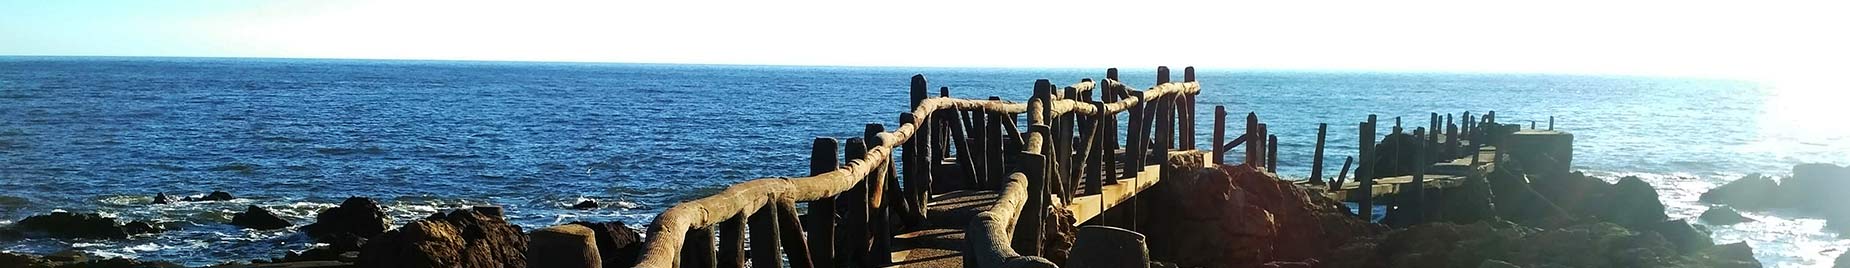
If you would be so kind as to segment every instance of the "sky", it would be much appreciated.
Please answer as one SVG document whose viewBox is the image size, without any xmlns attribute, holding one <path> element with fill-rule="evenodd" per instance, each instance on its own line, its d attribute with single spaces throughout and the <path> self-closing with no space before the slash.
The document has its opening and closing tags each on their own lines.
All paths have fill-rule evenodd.
<svg viewBox="0 0 1850 268">
<path fill-rule="evenodd" d="M 164 56 L 488 60 L 875 66 L 1076 67 L 1190 66 L 1253 69 L 1586 73 L 1742 77 L 1806 77 L 1825 80 L 1850 67 L 1850 17 L 1844 1 L 1486 1 L 1482 0 L 1322 1 L 751 1 L 426 1 L 287 0 L 261 1 L 172 0 L 168 1 L 0 0 L 0 55 Z"/>
</svg>

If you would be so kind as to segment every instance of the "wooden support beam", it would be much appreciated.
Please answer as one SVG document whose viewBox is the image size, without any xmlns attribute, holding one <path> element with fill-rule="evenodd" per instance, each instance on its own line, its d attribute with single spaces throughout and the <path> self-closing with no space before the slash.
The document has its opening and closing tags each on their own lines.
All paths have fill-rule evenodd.
<svg viewBox="0 0 1850 268">
<path fill-rule="evenodd" d="M 897 200 L 888 199 L 895 192 L 889 191 L 893 185 L 894 176 L 893 161 L 887 161 L 884 166 L 869 177 L 867 187 L 869 191 L 869 224 L 866 225 L 870 232 L 872 240 L 866 265 L 877 267 L 886 265 L 891 263 L 891 244 L 893 224 L 890 217 Z M 870 144 L 885 144 L 885 137 L 877 135 L 884 132 L 883 124 L 871 123 L 866 125 L 863 140 Z M 991 128 L 988 138 L 991 143 L 999 143 L 998 134 L 993 128 L 999 127 L 999 124 L 988 124 Z M 885 155 L 880 157 L 891 157 L 891 155 Z M 891 151 L 886 151 L 882 153 L 891 153 Z"/>
<path fill-rule="evenodd" d="M 1046 174 L 1046 158 L 1038 154 L 1016 153 L 1020 161 L 1022 173 L 1028 181 L 1027 190 L 1028 195 L 1016 221 L 1012 238 L 1012 248 L 1019 254 L 1031 256 L 1037 256 L 1042 255 L 1042 230 L 1043 222 L 1048 212 L 1049 205 L 1048 194 L 1044 186 L 1040 187 L 1034 185 L 1048 185 Z M 1049 130 L 1046 126 L 1036 125 L 1030 127 L 1042 131 Z"/>
<path fill-rule="evenodd" d="M 1330 191 L 1339 191 L 1344 182 L 1350 170 L 1351 165 L 1354 161 L 1354 157 L 1345 157 L 1345 161 L 1342 167 L 1339 172 L 1339 174 L 1327 189 Z"/>
<path fill-rule="evenodd" d="M 1263 160 L 1261 143 L 1254 140 L 1257 139 L 1248 139 L 1246 145 L 1244 162 L 1248 165 L 1255 167 L 1260 167 L 1264 164 Z M 1258 129 L 1259 125 L 1256 113 L 1250 112 L 1246 118 L 1246 133 L 1245 137 L 1259 137 Z"/>
<path fill-rule="evenodd" d="M 1102 146 L 1092 146 L 1086 152 L 1088 155 L 1086 163 L 1086 185 L 1088 193 L 1099 193 L 1102 188 L 1103 183 L 1108 180 L 1104 175 L 1104 163 L 1114 161 L 1106 157 L 1111 154 Z M 1095 116 L 1103 117 L 1107 115 L 1105 109 L 1099 109 Z M 1103 102 L 1092 102 L 1091 104 L 1097 106 L 1103 107 Z M 1094 145 L 1100 142 L 1097 140 L 1093 141 Z"/>
<path fill-rule="evenodd" d="M 1144 165 L 1143 161 L 1147 143 L 1143 142 L 1143 137 L 1147 135 L 1145 131 L 1147 122 L 1143 120 L 1143 111 L 1142 106 L 1148 106 L 1148 100 L 1144 100 L 1138 107 L 1129 109 L 1127 126 L 1131 129 L 1127 129 L 1125 162 L 1129 165 L 1126 169 L 1126 177 L 1136 177 L 1140 175 L 1141 170 Z M 1129 92 L 1133 97 L 1141 99 L 1141 92 Z"/>
<path fill-rule="evenodd" d="M 715 240 L 715 235 L 712 228 L 696 228 L 689 231 L 686 238 L 687 242 L 681 252 L 680 261 L 681 267 L 692 268 L 708 268 L 717 267 L 718 260 L 716 255 L 717 251 Z"/>
<path fill-rule="evenodd" d="M 1322 176 L 1323 169 L 1325 141 L 1328 125 L 1324 123 L 1319 123 L 1314 148 L 1312 167 L 1310 178 L 1310 182 L 1316 184 L 1321 184 L 1325 182 Z"/>
<path fill-rule="evenodd" d="M 751 247 L 751 260 L 753 268 L 782 268 L 781 250 L 779 246 L 780 237 L 776 213 L 774 206 L 762 206 L 758 212 L 751 214 L 748 221 Z"/>
<path fill-rule="evenodd" d="M 1000 113 L 990 112 L 986 112 L 988 119 L 985 121 L 993 123 L 986 127 L 985 139 L 987 139 L 984 151 L 986 164 L 984 164 L 985 170 L 986 187 L 1000 187 L 1005 180 L 1006 175 L 1004 167 L 1004 156 L 1002 139 L 1003 135 L 1003 115 Z M 989 100 L 1000 101 L 1000 96 L 990 96 Z"/>
<path fill-rule="evenodd" d="M 817 266 L 812 258 L 812 250 L 804 235 L 805 231 L 803 223 L 797 213 L 794 200 L 780 200 L 777 204 L 776 212 L 777 226 L 782 228 L 779 232 L 782 246 L 786 253 L 784 257 L 790 261 L 790 268 L 813 268 Z"/>
<path fill-rule="evenodd" d="M 1217 165 L 1224 164 L 1226 150 L 1222 149 L 1222 146 L 1225 142 L 1225 131 L 1226 111 L 1224 106 L 1215 106 L 1213 131 L 1212 132 L 1212 147 L 1213 151 L 1211 152 L 1212 162 Z"/>
<path fill-rule="evenodd" d="M 862 266 L 869 253 L 870 235 L 867 224 L 869 220 L 869 186 L 878 174 L 869 173 L 850 189 L 837 197 L 837 209 L 843 211 L 842 225 L 839 231 L 843 233 L 835 255 L 837 258 L 836 267 L 851 267 Z M 844 155 L 848 159 L 861 159 L 867 156 L 867 144 L 864 138 L 848 138 L 845 147 Z"/>
<path fill-rule="evenodd" d="M 746 261 L 745 242 L 744 238 L 745 230 L 745 214 L 735 214 L 733 217 L 719 224 L 719 240 L 718 261 L 719 267 L 726 268 L 741 268 L 745 267 Z"/>
<path fill-rule="evenodd" d="M 1371 221 L 1373 217 L 1373 204 L 1371 196 L 1374 183 L 1374 175 L 1372 171 L 1375 167 L 1374 154 L 1376 116 L 1371 114 L 1366 122 L 1361 124 L 1359 137 L 1361 165 L 1358 169 L 1356 179 L 1360 185 L 1361 199 L 1358 203 L 1358 214 L 1365 221 Z"/>
<path fill-rule="evenodd" d="M 816 267 L 827 268 L 835 267 L 833 262 L 835 250 L 834 243 L 835 239 L 836 197 L 828 197 L 809 203 L 809 213 L 812 219 L 807 228 L 808 241 L 812 241 L 810 253 Z M 839 167 L 837 159 L 837 140 L 832 138 L 820 137 L 814 140 L 812 148 L 810 175 L 814 176 L 833 171 Z"/>
<path fill-rule="evenodd" d="M 1267 145 L 1268 145 L 1267 168 L 1268 171 L 1276 173 L 1277 171 L 1277 153 L 1278 139 L 1276 135 L 1267 134 L 1268 138 Z"/>
</svg>

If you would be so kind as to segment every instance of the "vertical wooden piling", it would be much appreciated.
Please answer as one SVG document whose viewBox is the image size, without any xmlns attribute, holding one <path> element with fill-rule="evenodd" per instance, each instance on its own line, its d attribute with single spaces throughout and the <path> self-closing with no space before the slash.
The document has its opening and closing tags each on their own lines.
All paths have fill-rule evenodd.
<svg viewBox="0 0 1850 268">
<path fill-rule="evenodd" d="M 1140 174 L 1144 166 L 1143 158 L 1142 156 L 1147 147 L 1142 138 L 1148 134 L 1145 131 L 1147 122 L 1142 119 L 1143 112 L 1141 108 L 1150 105 L 1150 100 L 1142 98 L 1141 92 L 1127 92 L 1134 97 L 1139 98 L 1141 103 L 1135 107 L 1128 108 L 1128 119 L 1127 126 L 1130 128 L 1127 130 L 1125 161 L 1127 163 L 1126 172 L 1126 176 L 1134 178 Z"/>
<path fill-rule="evenodd" d="M 836 197 L 825 197 L 809 203 L 810 224 L 807 228 L 808 240 L 811 244 L 810 259 L 815 260 L 815 267 L 828 268 L 835 267 L 833 262 L 834 256 Z M 837 156 L 837 140 L 832 138 L 818 137 L 813 141 L 810 171 L 811 176 L 818 175 L 834 171 L 839 167 Z"/>
<path fill-rule="evenodd" d="M 1030 195 L 1020 212 L 1017 223 L 1014 227 L 1014 232 L 1011 246 L 1019 254 L 1030 256 L 1041 256 L 1042 233 L 1041 229 L 1050 201 L 1044 185 L 1049 184 L 1045 173 L 1047 158 L 1041 155 L 1017 152 L 1021 172 L 1030 181 L 1027 191 Z M 1044 125 L 1032 125 L 1029 132 L 1035 135 L 1041 135 L 1050 129 Z M 1041 188 L 1035 185 L 1043 185 Z"/>
<path fill-rule="evenodd" d="M 681 267 L 694 268 L 710 268 L 717 267 L 718 260 L 716 255 L 717 251 L 715 240 L 715 233 L 711 227 L 690 229 L 686 236 L 685 244 L 682 249 L 679 262 Z"/>
<path fill-rule="evenodd" d="M 925 203 L 929 201 L 930 189 L 930 176 L 928 159 L 929 145 L 929 128 L 916 128 L 913 137 L 901 145 L 903 153 L 899 159 L 900 169 L 905 172 L 902 178 L 894 178 L 895 182 L 904 182 L 900 184 L 895 184 L 893 188 L 904 191 L 895 191 L 894 195 L 902 197 L 899 201 L 903 204 L 907 204 L 904 211 L 895 211 L 909 225 L 920 223 L 924 220 L 926 212 Z M 902 126 L 915 122 L 916 116 L 909 112 L 901 114 L 897 126 Z"/>
<path fill-rule="evenodd" d="M 1106 179 L 1103 173 L 1104 163 L 1112 160 L 1106 159 L 1109 154 L 1103 146 L 1097 146 L 1095 141 L 1095 145 L 1087 148 L 1088 160 L 1085 164 L 1087 181 L 1086 186 L 1088 192 L 1097 193 L 1102 193 L 1102 187 Z M 1095 102 L 1088 103 L 1094 106 L 1096 112 L 1094 116 L 1102 117 L 1108 115 L 1103 102 Z"/>
<path fill-rule="evenodd" d="M 1267 170 L 1276 173 L 1277 171 L 1277 153 L 1278 139 L 1276 135 L 1267 134 L 1268 138 L 1267 143 L 1268 147 L 1267 165 Z"/>
<path fill-rule="evenodd" d="M 1554 130 L 1554 125 L 1555 119 L 1554 121 L 1554 116 L 1549 116 L 1548 123 L 1548 129 L 1546 130 Z"/>
<path fill-rule="evenodd" d="M 1212 159 L 1212 163 L 1217 165 L 1224 164 L 1224 160 L 1226 151 L 1222 150 L 1221 148 L 1225 142 L 1225 128 L 1226 112 L 1224 106 L 1217 105 L 1215 107 L 1212 143 L 1210 147 Z"/>
<path fill-rule="evenodd" d="M 1258 141 L 1260 136 L 1258 131 L 1259 125 L 1256 113 L 1249 112 L 1246 118 L 1246 134 L 1242 136 L 1246 137 L 1245 148 L 1245 160 L 1246 164 L 1256 167 L 1263 166 L 1262 147 L 1260 147 L 1261 142 Z"/>
<path fill-rule="evenodd" d="M 1350 170 L 1351 165 L 1354 161 L 1354 157 L 1345 157 L 1345 161 L 1342 167 L 1339 171 L 1339 175 L 1332 182 L 1328 188 L 1332 191 L 1339 191 L 1344 183 L 1344 181 L 1348 174 Z"/>
<path fill-rule="evenodd" d="M 1268 124 L 1260 123 L 1255 129 L 1253 139 L 1248 141 L 1256 144 L 1258 148 L 1257 155 L 1258 155 L 1256 167 L 1269 168 L 1271 165 L 1270 157 L 1272 148 L 1269 143 L 1269 139 Z"/>
<path fill-rule="evenodd" d="M 1182 133 L 1182 149 L 1187 150 L 1195 150 L 1197 145 L 1195 141 L 1196 131 L 1196 124 L 1195 119 L 1197 103 L 1195 94 L 1186 94 L 1181 94 L 1183 98 L 1182 112 L 1180 117 Z M 1196 82 L 1195 68 L 1191 66 L 1184 67 L 1183 82 Z"/>
<path fill-rule="evenodd" d="M 794 201 L 786 199 L 777 202 L 776 210 L 777 226 L 784 228 L 779 230 L 781 245 L 785 252 L 784 258 L 789 259 L 791 268 L 812 268 L 817 267 L 812 258 L 813 251 L 804 237 L 805 230 L 798 214 Z"/>
<path fill-rule="evenodd" d="M 1119 149 L 1118 140 L 1118 126 L 1117 115 L 1108 113 L 1104 117 L 1104 136 L 1105 164 L 1103 168 L 1105 178 L 1111 178 L 1113 182 L 1118 176 L 1119 161 L 1115 160 L 1116 154 L 1116 150 Z M 1105 103 L 1115 103 L 1121 101 L 1118 95 L 1111 88 L 1100 87 L 1101 94 L 1101 100 Z M 1115 69 L 1108 71 L 1108 79 L 1117 80 Z"/>
<path fill-rule="evenodd" d="M 1415 166 L 1413 175 L 1407 195 L 1402 197 L 1401 203 L 1409 212 L 1403 214 L 1408 215 L 1408 226 L 1424 222 L 1423 218 L 1425 214 L 1425 186 L 1425 171 L 1431 164 L 1428 160 L 1428 146 L 1415 146 L 1414 149 Z"/>
<path fill-rule="evenodd" d="M 753 268 L 783 268 L 779 244 L 779 233 L 774 204 L 765 204 L 749 217 L 748 221 L 751 247 L 751 260 Z"/>
<path fill-rule="evenodd" d="M 891 174 L 894 174 L 892 161 L 887 161 L 887 165 L 876 170 L 876 174 L 870 174 L 870 179 L 866 181 L 870 200 L 869 217 L 867 227 L 870 231 L 872 243 L 867 262 L 871 266 L 879 266 L 891 263 L 891 255 L 892 223 L 890 218 L 893 208 L 898 201 L 887 198 L 894 193 L 889 190 L 894 179 Z M 869 123 L 865 127 L 863 140 L 867 144 L 866 148 L 872 148 L 885 142 L 878 134 L 885 132 L 883 124 Z M 992 130 L 986 138 L 991 143 L 999 143 L 999 134 Z M 987 124 L 993 128 L 1000 124 Z M 893 155 L 885 155 L 889 160 Z M 999 121 L 992 117 L 991 122 Z"/>
<path fill-rule="evenodd" d="M 1373 215 L 1372 188 L 1374 184 L 1374 175 L 1372 170 L 1376 169 L 1374 158 L 1375 130 L 1376 116 L 1371 114 L 1366 122 L 1361 125 L 1360 132 L 1360 152 L 1361 164 L 1357 171 L 1356 179 L 1359 184 L 1360 195 L 1358 205 L 1359 216 L 1366 221 L 1372 221 Z"/>
<path fill-rule="evenodd" d="M 839 232 L 844 233 L 841 237 L 840 244 L 836 245 L 836 267 L 852 267 L 863 266 L 868 253 L 870 239 L 868 225 L 869 217 L 870 185 L 872 181 L 877 180 L 877 174 L 870 174 L 849 190 L 837 196 L 837 210 L 844 210 Z M 844 157 L 850 161 L 866 158 L 867 144 L 864 138 L 855 137 L 847 140 L 844 151 Z"/>
<path fill-rule="evenodd" d="M 987 112 L 989 122 L 995 122 L 995 124 L 990 124 L 986 129 L 985 138 L 989 140 L 984 151 L 986 155 L 986 180 L 989 182 L 988 187 L 997 188 L 1007 180 L 1003 164 L 1005 162 L 1003 149 L 1004 145 L 1002 141 L 1004 125 L 1000 123 L 1004 118 L 1003 113 L 993 112 Z M 990 96 L 988 100 L 995 101 L 999 101 L 1002 99 L 998 96 Z"/>
<path fill-rule="evenodd" d="M 727 268 L 744 268 L 746 263 L 745 240 L 743 239 L 745 232 L 745 214 L 735 214 L 733 217 L 719 224 L 719 234 L 718 267 Z"/>
<path fill-rule="evenodd" d="M 1311 175 L 1310 176 L 1310 182 L 1314 184 L 1323 184 L 1324 180 L 1322 176 L 1323 169 L 1325 141 L 1328 124 L 1320 123 L 1318 129 L 1314 147 Z"/>
<path fill-rule="evenodd" d="M 1153 104 L 1156 104 L 1157 122 L 1157 135 L 1154 145 L 1154 150 L 1151 157 L 1158 165 L 1167 164 L 1169 151 L 1174 148 L 1175 130 L 1175 112 L 1174 108 L 1177 98 L 1173 95 L 1158 98 L 1161 99 Z"/>
</svg>

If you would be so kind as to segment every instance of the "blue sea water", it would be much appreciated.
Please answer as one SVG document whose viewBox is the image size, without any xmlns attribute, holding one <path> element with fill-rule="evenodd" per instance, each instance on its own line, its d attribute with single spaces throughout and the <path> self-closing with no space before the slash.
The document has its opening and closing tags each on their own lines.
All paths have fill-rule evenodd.
<svg viewBox="0 0 1850 268">
<path fill-rule="evenodd" d="M 1103 69 L 905 68 L 344 60 L 55 57 L 0 57 L 0 224 L 55 210 L 104 213 L 125 219 L 166 221 L 173 231 L 123 240 L 34 239 L 0 242 L 0 250 L 40 253 L 68 250 L 202 265 L 278 256 L 313 244 L 293 230 L 251 231 L 228 226 L 230 215 L 252 204 L 270 207 L 298 225 L 312 222 L 313 213 L 352 195 L 378 198 L 399 223 L 438 211 L 483 204 L 504 205 L 510 220 L 528 229 L 572 221 L 622 221 L 638 227 L 672 203 L 709 194 L 727 185 L 754 178 L 806 174 L 809 141 L 816 136 L 858 137 L 864 123 L 894 123 L 907 104 L 908 77 L 918 72 L 959 97 L 1026 100 L 1036 79 L 1053 79 L 1058 85 L 1103 76 Z M 1839 109 L 1814 99 L 1817 95 L 1768 83 L 1717 79 L 1509 74 L 1324 72 L 1203 69 L 1199 142 L 1209 141 L 1212 106 L 1224 104 L 1231 113 L 1257 112 L 1280 138 L 1280 174 L 1306 177 L 1317 123 L 1330 123 L 1330 156 L 1355 154 L 1355 123 L 1374 113 L 1387 122 L 1401 115 L 1408 127 L 1423 126 L 1428 112 L 1452 113 L 1496 110 L 1503 122 L 1557 121 L 1555 127 L 1577 134 L 1574 167 L 1602 177 L 1640 176 L 1656 185 L 1675 218 L 1692 218 L 1708 206 L 1694 201 L 1701 191 L 1748 173 L 1783 175 L 1797 162 L 1850 163 L 1850 128 L 1818 125 Z M 1760 222 L 1712 227 L 1719 242 L 1750 242 L 1761 260 L 1777 267 L 1826 267 L 1850 242 L 1822 229 L 1823 221 L 1778 211 L 1746 213 Z M 195 195 L 222 189 L 240 197 L 234 201 L 146 205 L 155 193 Z M 1126 83 L 1148 86 L 1154 81 L 1153 67 L 1123 69 Z M 587 197 L 604 202 L 607 207 L 586 211 L 565 208 Z"/>
</svg>

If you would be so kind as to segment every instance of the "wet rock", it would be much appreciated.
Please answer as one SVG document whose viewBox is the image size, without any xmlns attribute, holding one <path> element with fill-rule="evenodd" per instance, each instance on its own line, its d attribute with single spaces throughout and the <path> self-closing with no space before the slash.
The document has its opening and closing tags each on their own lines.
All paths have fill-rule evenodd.
<svg viewBox="0 0 1850 268">
<path fill-rule="evenodd" d="M 148 234 L 162 232 L 166 230 L 161 225 L 142 221 L 131 221 L 123 226 L 123 232 L 130 235 L 141 234 Z"/>
<path fill-rule="evenodd" d="M 1700 197 L 1701 201 L 1718 204 L 1726 204 L 1737 208 L 1748 209 L 1762 209 L 1775 207 L 1779 189 L 1778 184 L 1770 178 L 1757 174 L 1750 174 L 1703 193 Z"/>
<path fill-rule="evenodd" d="M 447 214 L 439 213 L 426 218 L 414 221 L 400 228 L 388 231 L 369 241 L 360 252 L 357 267 L 496 267 L 519 268 L 526 266 L 525 253 L 527 238 L 518 227 L 507 223 L 495 207 L 479 207 L 472 209 L 455 210 Z"/>
<path fill-rule="evenodd" d="M 1698 217 L 1704 222 L 1715 225 L 1730 225 L 1740 223 L 1754 221 L 1744 216 L 1729 206 L 1718 206 L 1708 209 Z"/>
<path fill-rule="evenodd" d="M 125 238 L 130 234 L 115 219 L 92 213 L 53 212 L 49 214 L 28 217 L 19 221 L 12 227 L 26 236 L 43 235 L 58 238 L 77 238 L 120 239 Z"/>
<path fill-rule="evenodd" d="M 1672 220 L 1655 224 L 1645 230 L 1657 233 L 1670 243 L 1681 253 L 1693 253 L 1716 245 L 1710 237 L 1710 232 L 1692 225 L 1683 220 Z"/>
<path fill-rule="evenodd" d="M 1376 148 L 1377 152 L 1375 162 L 1379 167 L 1370 171 L 1380 177 L 1393 177 L 1413 174 L 1420 163 L 1416 163 L 1417 153 L 1420 147 L 1424 146 L 1424 141 L 1418 139 L 1408 133 L 1392 133 L 1383 138 Z"/>
<path fill-rule="evenodd" d="M 582 222 L 574 222 L 570 224 L 587 227 L 594 232 L 598 251 L 602 263 L 609 267 L 626 267 L 637 262 L 641 252 L 643 240 L 637 231 L 620 222 L 606 222 L 602 223 Z"/>
<path fill-rule="evenodd" d="M 1613 186 L 1614 192 L 1610 199 L 1606 200 L 1605 204 L 1597 215 L 1604 219 L 1620 225 L 1635 228 L 1665 221 L 1669 217 L 1664 213 L 1665 209 L 1654 188 L 1649 184 L 1636 177 L 1629 176 L 1621 179 Z"/>
<path fill-rule="evenodd" d="M 5 252 L 0 252 L 0 266 L 9 267 L 51 267 L 50 262 L 35 256 Z"/>
<path fill-rule="evenodd" d="M 1840 268 L 1850 268 L 1850 250 L 1845 253 L 1841 253 L 1839 257 L 1836 258 L 1833 267 Z"/>
<path fill-rule="evenodd" d="M 342 202 L 339 206 L 319 212 L 316 217 L 316 222 L 304 226 L 300 229 L 307 235 L 319 242 L 329 244 L 336 249 L 345 250 L 358 250 L 367 239 L 383 233 L 390 227 L 390 220 L 378 204 L 369 198 L 359 197 L 350 197 Z"/>
<path fill-rule="evenodd" d="M 1794 166 L 1792 177 L 1782 180 L 1778 198 L 1784 206 L 1823 213 L 1827 216 L 1836 216 L 1850 213 L 1841 208 L 1842 204 L 1850 203 L 1850 195 L 1843 194 L 1846 190 L 1850 190 L 1850 168 L 1842 167 L 1828 164 L 1802 164 Z"/>
<path fill-rule="evenodd" d="M 231 224 L 237 226 L 254 229 L 263 230 L 270 230 L 286 228 L 292 225 L 288 221 L 281 218 L 270 211 L 261 207 L 250 205 L 245 212 L 234 214 Z"/>
<path fill-rule="evenodd" d="M 1481 268 L 1521 268 L 1521 267 L 1510 263 L 1498 260 L 1492 259 L 1488 259 L 1476 267 Z"/>
<path fill-rule="evenodd" d="M 204 196 L 196 198 L 194 197 L 187 197 L 182 199 L 182 201 L 194 202 L 205 201 L 227 201 L 235 199 L 231 194 L 221 191 L 214 191 Z"/>
<path fill-rule="evenodd" d="M 0 252 L 0 267 L 13 268 L 109 268 L 151 268 L 184 267 L 176 264 L 165 262 L 146 262 L 122 258 L 92 259 L 79 253 L 69 252 L 61 252 L 64 256 L 37 256 L 22 254 Z"/>
<path fill-rule="evenodd" d="M 596 209 L 600 207 L 600 205 L 596 200 L 586 199 L 572 206 L 573 209 L 586 210 Z"/>
<path fill-rule="evenodd" d="M 1703 267 L 1732 268 L 1752 268 L 1762 267 L 1762 265 L 1754 256 L 1753 250 L 1750 246 L 1743 242 L 1731 243 L 1733 244 L 1718 245 L 1705 249 L 1698 256 L 1699 260 L 1698 263 Z"/>
<path fill-rule="evenodd" d="M 158 193 L 151 202 L 151 204 L 168 204 L 176 201 L 171 197 L 162 193 Z"/>
</svg>

